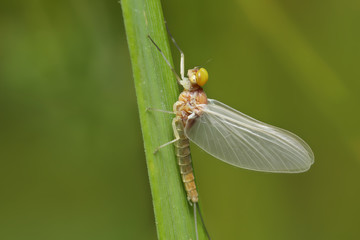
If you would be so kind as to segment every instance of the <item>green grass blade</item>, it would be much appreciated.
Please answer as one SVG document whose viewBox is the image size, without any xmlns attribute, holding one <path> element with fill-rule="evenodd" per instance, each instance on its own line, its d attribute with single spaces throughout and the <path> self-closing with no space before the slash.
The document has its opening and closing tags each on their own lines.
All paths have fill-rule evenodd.
<svg viewBox="0 0 360 240">
<path fill-rule="evenodd" d="M 158 238 L 163 239 L 195 239 L 193 208 L 188 204 L 177 165 L 177 161 L 173 146 L 169 146 L 162 149 L 155 155 L 153 153 L 156 148 L 174 138 L 171 125 L 171 120 L 174 116 L 164 113 L 145 111 L 148 107 L 171 110 L 179 94 L 179 90 L 175 77 L 160 54 L 146 36 L 150 35 L 162 50 L 167 58 L 172 62 L 160 1 L 156 0 L 121 0 L 125 26 L 130 53 L 135 84 L 141 125 L 153 202 Z M 201 223 L 198 223 L 199 239 L 206 239 Z"/>
</svg>

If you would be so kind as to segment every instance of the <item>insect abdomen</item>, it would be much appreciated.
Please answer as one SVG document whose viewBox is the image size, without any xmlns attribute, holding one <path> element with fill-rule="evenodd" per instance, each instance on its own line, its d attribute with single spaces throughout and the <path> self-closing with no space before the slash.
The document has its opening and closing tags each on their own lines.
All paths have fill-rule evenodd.
<svg viewBox="0 0 360 240">
<path fill-rule="evenodd" d="M 175 148 L 181 175 L 187 195 L 188 200 L 194 202 L 198 202 L 198 193 L 196 187 L 192 164 L 190 152 L 190 146 L 189 139 L 185 136 L 183 124 L 181 120 L 176 121 L 176 129 L 178 134 L 180 138 L 175 144 Z"/>
</svg>

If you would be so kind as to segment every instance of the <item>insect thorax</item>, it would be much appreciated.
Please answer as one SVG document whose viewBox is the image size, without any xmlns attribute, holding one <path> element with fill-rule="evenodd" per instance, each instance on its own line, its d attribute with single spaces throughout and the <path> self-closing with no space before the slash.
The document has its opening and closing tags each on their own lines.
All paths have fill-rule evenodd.
<svg viewBox="0 0 360 240">
<path fill-rule="evenodd" d="M 201 87 L 199 87 L 195 90 L 184 90 L 180 95 L 178 101 L 174 104 L 173 109 L 174 113 L 183 120 L 184 126 L 189 116 L 194 113 L 194 114 L 198 116 L 201 114 L 203 105 L 208 103 L 207 102 L 207 97 L 205 93 Z"/>
</svg>

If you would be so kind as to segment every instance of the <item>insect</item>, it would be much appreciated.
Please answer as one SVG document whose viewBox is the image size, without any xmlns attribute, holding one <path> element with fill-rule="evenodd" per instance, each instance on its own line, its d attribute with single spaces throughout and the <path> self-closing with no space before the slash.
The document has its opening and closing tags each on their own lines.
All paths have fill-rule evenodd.
<svg viewBox="0 0 360 240">
<path fill-rule="evenodd" d="M 167 28 L 170 37 L 181 55 L 180 64 L 180 78 L 161 50 L 150 36 L 147 36 L 159 51 L 174 74 L 179 84 L 184 88 L 173 108 L 173 113 L 176 115 L 172 122 L 175 139 L 158 147 L 155 153 L 161 148 L 174 143 L 177 157 L 188 200 L 194 207 L 195 226 L 196 236 L 198 240 L 196 217 L 196 206 L 198 202 L 198 198 L 191 161 L 189 139 L 212 156 L 234 166 L 251 170 L 267 172 L 284 173 L 298 173 L 307 171 L 314 162 L 314 155 L 308 144 L 295 134 L 277 127 L 261 122 L 246 115 L 216 100 L 208 99 L 202 87 L 208 82 L 208 72 L 203 68 L 198 67 L 188 70 L 186 78 L 184 74 L 184 55 Z M 202 221 L 201 213 L 199 212 Z M 164 112 L 168 111 L 158 110 Z"/>
</svg>

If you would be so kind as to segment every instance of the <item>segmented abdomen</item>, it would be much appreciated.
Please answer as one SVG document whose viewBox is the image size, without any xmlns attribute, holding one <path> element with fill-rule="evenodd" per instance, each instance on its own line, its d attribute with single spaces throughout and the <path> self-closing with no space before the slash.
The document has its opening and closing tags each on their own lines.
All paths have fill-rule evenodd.
<svg viewBox="0 0 360 240">
<path fill-rule="evenodd" d="M 179 135 L 180 139 L 175 143 L 175 148 L 181 175 L 187 195 L 188 200 L 195 203 L 198 202 L 198 193 L 196 187 L 194 175 L 192 165 L 190 151 L 190 146 L 189 139 L 185 136 L 183 122 L 179 117 L 179 120 L 175 122 L 176 126 L 176 130 Z"/>
</svg>

